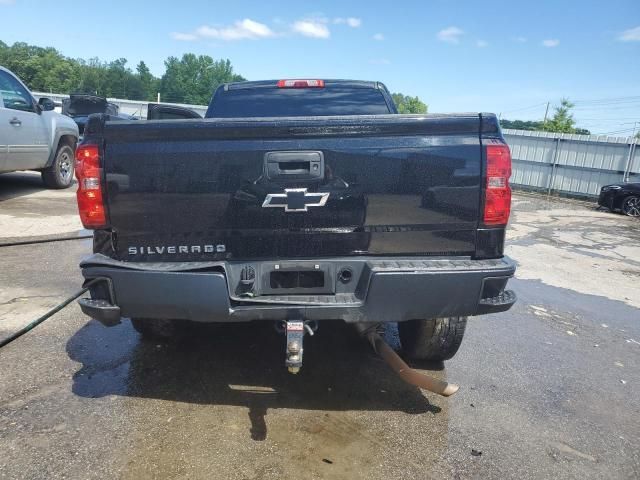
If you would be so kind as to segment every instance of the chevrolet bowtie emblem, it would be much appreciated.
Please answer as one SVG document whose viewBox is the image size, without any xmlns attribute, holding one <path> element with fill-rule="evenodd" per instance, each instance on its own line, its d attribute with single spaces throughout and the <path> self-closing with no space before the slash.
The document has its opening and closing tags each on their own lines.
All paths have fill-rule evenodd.
<svg viewBox="0 0 640 480">
<path fill-rule="evenodd" d="M 261 207 L 284 208 L 285 212 L 307 212 L 309 207 L 320 207 L 325 205 L 330 195 L 329 192 L 308 193 L 306 188 L 299 188 L 295 189 L 285 189 L 284 193 L 276 194 L 268 194 Z"/>
</svg>

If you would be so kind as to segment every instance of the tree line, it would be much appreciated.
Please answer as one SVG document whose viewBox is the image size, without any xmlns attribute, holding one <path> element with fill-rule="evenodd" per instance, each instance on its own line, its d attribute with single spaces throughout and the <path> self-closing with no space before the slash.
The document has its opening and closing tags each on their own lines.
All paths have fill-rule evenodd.
<svg viewBox="0 0 640 480">
<path fill-rule="evenodd" d="M 553 116 L 549 120 L 533 121 L 511 120 L 499 120 L 502 128 L 537 131 L 541 131 L 563 133 L 570 133 L 587 135 L 591 134 L 589 130 L 575 127 L 576 123 L 571 110 L 575 105 L 567 99 L 563 98 L 560 103 L 555 107 Z"/>
<path fill-rule="evenodd" d="M 207 105 L 213 92 L 222 83 L 246 80 L 243 76 L 235 72 L 229 59 L 215 60 L 207 55 L 184 54 L 181 58 L 170 56 L 165 61 L 165 72 L 159 78 L 153 75 L 144 61 L 140 61 L 132 70 L 125 57 L 106 62 L 94 57 L 88 60 L 66 57 L 54 48 L 34 46 L 23 42 L 17 42 L 10 46 L 0 40 L 0 64 L 15 73 L 34 91 L 66 94 L 73 93 L 88 93 L 102 96 L 134 100 L 155 101 L 159 93 L 162 102 Z M 562 99 L 550 119 L 538 121 L 501 120 L 502 128 L 568 133 L 589 134 L 589 130 L 578 128 L 570 110 L 575 106 L 567 99 Z M 428 107 L 420 98 L 393 92 L 392 97 L 400 113 L 427 113 Z"/>
<path fill-rule="evenodd" d="M 170 56 L 165 60 L 165 73 L 160 77 L 153 76 L 144 61 L 140 61 L 133 70 L 129 67 L 127 59 L 121 58 L 108 62 L 95 58 L 87 60 L 70 58 L 63 55 L 54 48 L 33 46 L 22 42 L 17 42 L 10 46 L 0 40 L 0 64 L 13 72 L 34 91 L 65 94 L 74 93 L 87 93 L 125 99 L 155 101 L 159 92 L 163 102 L 187 103 L 202 105 L 208 104 L 213 90 L 222 83 L 245 80 L 242 76 L 234 72 L 230 60 L 226 59 L 215 60 L 207 55 L 184 54 L 181 58 Z"/>
<path fill-rule="evenodd" d="M 417 97 L 406 96 L 400 93 L 393 93 L 392 98 L 400 114 L 423 114 L 428 112 L 428 106 Z"/>
<path fill-rule="evenodd" d="M 153 75 L 144 61 L 140 61 L 132 70 L 126 58 L 120 58 L 109 62 L 94 58 L 88 60 L 66 57 L 54 48 L 34 46 L 23 42 L 17 42 L 10 46 L 0 40 L 0 64 L 13 72 L 34 91 L 65 94 L 74 93 L 88 93 L 102 96 L 133 100 L 156 101 L 159 92 L 162 102 L 181 103 L 204 105 L 208 104 L 214 90 L 223 83 L 246 80 L 243 76 L 235 72 L 229 59 L 215 60 L 207 55 L 184 54 L 181 58 L 170 56 L 165 61 L 165 72 L 160 78 Z M 394 92 L 393 97 L 400 113 L 427 113 L 427 105 L 418 98 Z"/>
</svg>

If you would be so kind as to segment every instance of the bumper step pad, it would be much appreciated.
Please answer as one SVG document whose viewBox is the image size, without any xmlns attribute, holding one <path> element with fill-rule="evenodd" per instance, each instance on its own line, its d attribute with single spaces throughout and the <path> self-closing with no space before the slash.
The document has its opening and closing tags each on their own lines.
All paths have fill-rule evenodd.
<svg viewBox="0 0 640 480">
<path fill-rule="evenodd" d="M 517 298 L 515 293 L 511 290 L 504 290 L 501 294 L 494 297 L 481 299 L 478 305 L 478 314 L 491 313 L 496 313 L 508 310 L 515 303 Z"/>
</svg>

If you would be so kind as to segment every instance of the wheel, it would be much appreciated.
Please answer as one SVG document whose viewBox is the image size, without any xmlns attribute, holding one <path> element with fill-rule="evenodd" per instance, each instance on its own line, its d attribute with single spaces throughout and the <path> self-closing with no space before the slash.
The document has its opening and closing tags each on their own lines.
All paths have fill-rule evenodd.
<svg viewBox="0 0 640 480">
<path fill-rule="evenodd" d="M 41 172 L 42 178 L 43 181 L 48 188 L 57 189 L 67 188 L 72 184 L 74 171 L 74 152 L 71 146 L 67 144 L 61 144 L 58 148 L 55 158 L 52 164 Z"/>
<path fill-rule="evenodd" d="M 176 337 L 179 330 L 174 320 L 141 318 L 131 318 L 131 322 L 133 327 L 141 336 L 145 340 L 167 340 L 171 338 Z"/>
<path fill-rule="evenodd" d="M 450 359 L 455 355 L 461 344 L 466 327 L 467 317 L 448 317 L 444 318 L 411 320 L 398 323 L 398 331 L 403 351 L 411 358 L 417 360 L 442 361 Z"/>
<path fill-rule="evenodd" d="M 640 217 L 640 196 L 632 195 L 625 198 L 622 204 L 622 208 L 621 209 L 624 214 L 629 216 L 636 217 Z"/>
</svg>

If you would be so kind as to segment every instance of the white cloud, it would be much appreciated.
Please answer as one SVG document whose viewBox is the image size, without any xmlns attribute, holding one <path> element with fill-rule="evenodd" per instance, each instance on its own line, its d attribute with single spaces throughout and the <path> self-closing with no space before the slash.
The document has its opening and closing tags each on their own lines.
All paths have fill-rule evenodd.
<svg viewBox="0 0 640 480">
<path fill-rule="evenodd" d="M 640 26 L 633 28 L 629 29 L 622 32 L 617 37 L 619 41 L 627 42 L 634 41 L 640 41 Z"/>
<path fill-rule="evenodd" d="M 389 60 L 385 58 L 379 58 L 375 59 L 371 59 L 369 62 L 370 64 L 377 65 L 388 65 L 391 63 L 390 60 Z"/>
<path fill-rule="evenodd" d="M 383 34 L 381 33 L 375 33 L 372 38 L 377 41 L 381 41 L 385 40 L 385 38 Z"/>
<path fill-rule="evenodd" d="M 250 39 L 265 38 L 272 37 L 276 34 L 266 25 L 247 18 L 236 22 L 231 26 L 217 28 L 219 27 L 202 26 L 197 29 L 195 33 L 199 36 L 205 38 L 211 38 L 229 41 L 231 40 Z"/>
<path fill-rule="evenodd" d="M 488 46 L 489 45 L 487 41 L 483 40 L 479 40 L 477 41 L 476 42 L 476 46 L 479 48 L 484 48 Z"/>
<path fill-rule="evenodd" d="M 193 41 L 198 39 L 198 36 L 194 34 L 190 33 L 171 32 L 170 36 L 175 40 L 184 41 Z"/>
<path fill-rule="evenodd" d="M 15 1 L 13 0 L 0 0 L 0 5 L 11 5 L 15 3 Z"/>
<path fill-rule="evenodd" d="M 199 39 L 215 39 L 229 41 L 247 39 L 256 39 L 273 37 L 276 34 L 266 25 L 247 18 L 242 20 L 236 21 L 233 25 L 220 27 L 214 27 L 206 25 L 200 26 L 193 32 L 175 32 L 171 33 L 171 37 L 176 40 L 185 41 L 191 41 Z"/>
<path fill-rule="evenodd" d="M 351 27 L 354 28 L 360 27 L 362 23 L 362 21 L 360 18 L 350 17 L 345 18 L 341 17 L 336 17 L 338 18 L 334 18 L 333 23 L 336 24 L 346 24 Z"/>
<path fill-rule="evenodd" d="M 542 45 L 545 47 L 551 48 L 556 47 L 560 44 L 560 41 L 557 39 L 546 39 L 542 41 Z"/>
<path fill-rule="evenodd" d="M 306 20 L 299 20 L 293 23 L 291 27 L 294 32 L 307 37 L 325 39 L 330 37 L 330 32 L 324 20 L 320 19 L 308 19 Z"/>
<path fill-rule="evenodd" d="M 519 43 L 523 43 L 527 42 L 527 38 L 523 36 L 518 36 L 513 38 L 514 41 Z"/>
<path fill-rule="evenodd" d="M 458 27 L 452 26 L 442 30 L 437 33 L 438 40 L 449 43 L 456 44 L 460 43 L 460 38 L 465 32 Z"/>
</svg>

